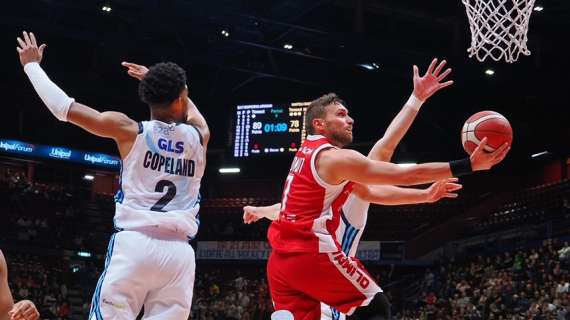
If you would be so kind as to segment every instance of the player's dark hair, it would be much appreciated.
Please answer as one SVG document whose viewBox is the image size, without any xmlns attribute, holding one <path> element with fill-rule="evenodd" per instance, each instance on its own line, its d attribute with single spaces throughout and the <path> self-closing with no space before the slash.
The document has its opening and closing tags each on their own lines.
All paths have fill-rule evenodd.
<svg viewBox="0 0 570 320">
<path fill-rule="evenodd" d="M 145 77 L 140 81 L 138 89 L 139 96 L 142 101 L 148 104 L 152 107 L 164 108 L 169 106 L 180 94 L 185 87 L 186 83 L 186 74 L 184 70 L 175 63 L 169 62 L 164 63 L 158 63 L 151 67 Z"/>
<path fill-rule="evenodd" d="M 335 93 L 329 93 L 322 96 L 317 99 L 312 101 L 306 111 L 305 118 L 305 123 L 308 134 L 314 134 L 314 128 L 312 124 L 312 120 L 316 118 L 323 118 L 326 112 L 326 107 L 334 103 L 339 103 L 345 105 L 344 101 L 338 97 Z"/>
</svg>

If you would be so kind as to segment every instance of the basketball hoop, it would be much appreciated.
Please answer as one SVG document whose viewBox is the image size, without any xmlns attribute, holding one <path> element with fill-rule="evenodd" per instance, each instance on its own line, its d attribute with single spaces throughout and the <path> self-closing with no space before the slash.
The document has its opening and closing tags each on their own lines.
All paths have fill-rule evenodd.
<svg viewBox="0 0 570 320">
<path fill-rule="evenodd" d="M 521 53 L 528 56 L 530 52 L 527 48 L 527 35 L 530 17 L 534 6 L 535 0 L 461 0 L 465 6 L 470 25 L 471 35 L 471 45 L 468 49 L 469 57 L 475 56 L 478 60 L 482 62 L 489 57 L 496 61 L 503 59 L 510 64 L 516 61 Z"/>
</svg>

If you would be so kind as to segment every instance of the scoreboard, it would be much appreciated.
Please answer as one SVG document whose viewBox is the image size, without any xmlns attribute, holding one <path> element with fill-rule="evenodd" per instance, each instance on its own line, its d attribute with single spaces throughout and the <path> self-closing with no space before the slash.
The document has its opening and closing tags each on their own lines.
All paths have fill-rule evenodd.
<svg viewBox="0 0 570 320">
<path fill-rule="evenodd" d="M 304 118 L 309 102 L 295 102 L 287 104 L 262 104 L 240 105 L 236 106 L 233 120 L 234 126 L 233 153 L 234 157 L 239 158 L 262 155 L 281 154 L 287 154 L 296 152 L 305 138 L 306 134 Z"/>
</svg>

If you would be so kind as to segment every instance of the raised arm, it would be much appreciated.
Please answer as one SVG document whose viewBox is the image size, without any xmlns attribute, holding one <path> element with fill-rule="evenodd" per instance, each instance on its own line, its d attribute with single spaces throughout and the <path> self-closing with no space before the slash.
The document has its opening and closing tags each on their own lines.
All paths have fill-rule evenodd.
<svg viewBox="0 0 570 320">
<path fill-rule="evenodd" d="M 53 82 L 49 78 L 40 65 L 46 45 L 44 44 L 38 47 L 36 39 L 33 33 L 28 33 L 23 31 L 23 39 L 17 38 L 19 45 L 17 49 L 24 70 L 38 95 L 53 115 L 61 121 L 68 121 L 78 126 L 91 133 L 102 137 L 111 138 L 117 142 L 121 156 L 125 156 L 128 152 L 138 132 L 138 127 L 137 123 L 123 114 L 118 112 L 100 112 L 83 104 L 75 102 L 74 98 L 71 98 Z"/>
<path fill-rule="evenodd" d="M 439 90 L 451 85 L 453 81 L 442 82 L 451 71 L 450 67 L 442 73 L 441 72 L 446 63 L 446 59 L 437 65 L 438 59 L 433 59 L 425 74 L 420 77 L 417 65 L 413 67 L 413 79 L 414 89 L 408 100 L 397 115 L 392 121 L 388 127 L 383 137 L 377 141 L 367 156 L 372 160 L 390 161 L 397 146 L 411 126 L 424 102 Z"/>
<path fill-rule="evenodd" d="M 188 98 L 188 107 L 187 123 L 192 125 L 196 127 L 199 131 L 203 138 L 204 146 L 206 146 L 209 140 L 210 136 L 210 131 L 206 121 L 196 106 L 190 98 Z M 122 62 L 121 65 L 127 68 L 127 72 L 130 76 L 139 80 L 142 80 L 145 76 L 149 69 L 145 66 L 129 62 Z"/>
<path fill-rule="evenodd" d="M 189 106 L 188 110 L 187 123 L 191 124 L 197 128 L 202 136 L 204 145 L 206 147 L 209 141 L 210 137 L 210 131 L 206 121 L 196 106 L 190 98 L 188 98 Z"/>
<path fill-rule="evenodd" d="M 317 172 L 324 181 L 330 184 L 338 184 L 347 180 L 363 184 L 415 185 L 432 182 L 470 173 L 474 171 L 487 170 L 504 159 L 510 146 L 506 143 L 492 153 L 483 151 L 487 141 L 485 137 L 470 158 L 449 162 L 436 162 L 420 164 L 404 168 L 392 163 L 371 160 L 356 151 L 345 149 L 329 149 L 321 151 L 317 156 Z"/>
</svg>

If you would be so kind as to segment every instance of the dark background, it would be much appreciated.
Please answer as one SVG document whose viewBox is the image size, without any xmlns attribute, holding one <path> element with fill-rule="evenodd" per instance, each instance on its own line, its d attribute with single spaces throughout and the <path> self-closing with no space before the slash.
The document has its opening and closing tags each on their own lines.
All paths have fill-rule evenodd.
<svg viewBox="0 0 570 320">
<path fill-rule="evenodd" d="M 382 135 L 389 122 L 400 109 L 412 90 L 412 65 L 417 64 L 423 72 L 433 57 L 445 58 L 454 70 L 451 77 L 456 84 L 433 97 L 423 108 L 420 115 L 396 153 L 394 161 L 443 161 L 464 156 L 459 135 L 462 124 L 471 114 L 483 110 L 495 110 L 509 118 L 514 131 L 513 149 L 500 170 L 505 174 L 525 172 L 532 164 L 530 155 L 548 150 L 555 159 L 567 156 L 570 149 L 568 51 L 570 3 L 563 0 L 543 1 L 544 10 L 531 15 L 528 46 L 532 53 L 511 64 L 489 60 L 482 63 L 468 57 L 466 50 L 471 42 L 468 21 L 461 1 L 412 1 L 408 0 L 328 1 L 287 0 L 283 1 L 193 1 L 189 0 L 137 1 L 23 1 L 5 3 L 0 13 L 0 51 L 2 60 L 3 123 L 0 127 L 0 136 L 32 142 L 117 154 L 113 141 L 93 136 L 72 125 L 58 122 L 42 104 L 21 69 L 16 52 L 16 38 L 24 30 L 34 32 L 40 41 L 48 44 L 42 65 L 52 79 L 72 97 L 99 110 L 118 110 L 137 120 L 148 119 L 148 109 L 137 97 L 137 81 L 129 78 L 119 63 L 125 60 L 147 65 L 163 61 L 175 61 L 187 70 L 191 97 L 204 114 L 212 130 L 208 170 L 216 170 L 221 165 L 236 164 L 242 167 L 241 177 L 270 176 L 283 177 L 291 156 L 235 161 L 231 155 L 232 110 L 237 104 L 311 100 L 327 92 L 335 91 L 346 100 L 352 116 L 356 119 L 354 147 L 365 152 Z M 374 62 L 380 67 L 376 70 L 366 70 L 357 64 Z M 483 72 L 490 67 L 497 72 L 491 78 Z M 107 3 L 113 8 L 109 14 L 100 9 Z M 294 45 L 292 50 L 283 49 L 285 42 Z M 221 36 L 222 29 L 229 31 L 230 37 Z"/>
</svg>

